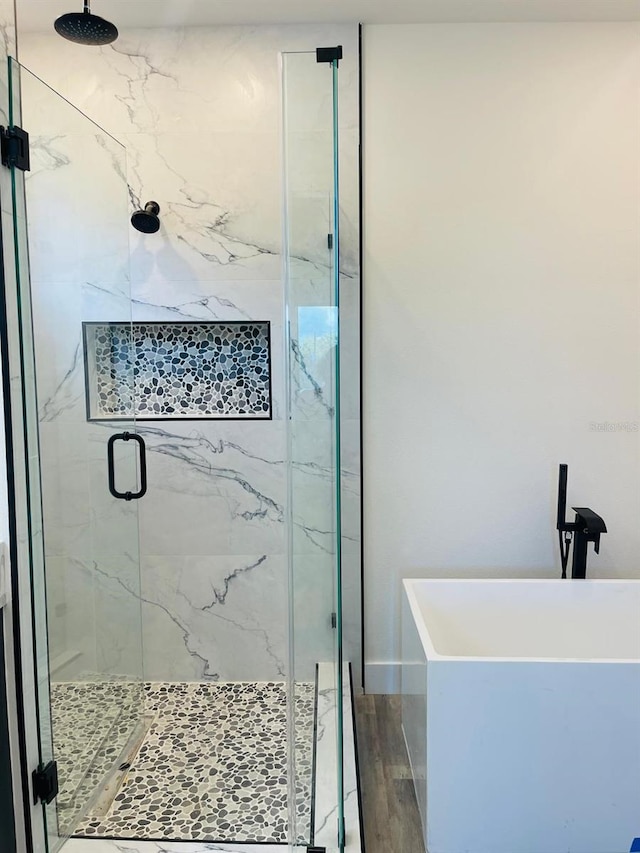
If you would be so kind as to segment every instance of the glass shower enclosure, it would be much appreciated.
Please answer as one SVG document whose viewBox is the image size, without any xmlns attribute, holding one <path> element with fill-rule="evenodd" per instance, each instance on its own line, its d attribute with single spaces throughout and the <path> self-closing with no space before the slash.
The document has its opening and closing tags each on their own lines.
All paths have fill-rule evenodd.
<svg viewBox="0 0 640 853">
<path fill-rule="evenodd" d="M 108 470 L 111 464 L 119 491 L 138 493 L 140 478 L 138 444 L 123 437 L 136 434 L 135 416 L 116 424 L 91 422 L 86 411 L 84 323 L 94 321 L 117 320 L 125 331 L 131 328 L 131 297 L 129 279 L 128 196 L 125 147 L 17 62 L 10 59 L 10 123 L 31 130 L 29 179 L 15 166 L 12 173 L 21 369 L 23 388 L 29 498 L 26 538 L 29 546 L 37 690 L 40 768 L 44 771 L 56 761 L 59 791 L 51 803 L 42 803 L 50 851 L 70 835 L 103 794 L 103 785 L 119 760 L 141 736 L 143 715 L 139 537 L 137 501 L 115 499 L 108 487 Z M 119 376 L 132 398 L 135 393 L 132 363 Z"/>
<path fill-rule="evenodd" d="M 144 457 L 140 451 L 135 413 L 135 365 L 123 357 L 118 368 L 119 394 L 130 401 L 130 416 L 112 421 L 92 418 L 87 382 L 90 335 L 98 324 L 117 324 L 125 356 L 133 336 L 129 235 L 130 200 L 125 147 L 28 70 L 10 60 L 11 125 L 27 128 L 31 136 L 31 170 L 12 169 L 13 212 L 17 279 L 15 298 L 17 335 L 15 343 L 27 452 L 22 464 L 25 487 L 24 513 L 18 520 L 22 564 L 28 568 L 34 633 L 40 768 L 44 777 L 57 762 L 59 790 L 41 795 L 44 848 L 52 853 L 92 815 L 108 810 L 123 781 L 123 761 L 140 747 L 146 728 L 139 517 L 135 497 L 143 491 Z M 289 613 L 286 727 L 288 807 L 287 850 L 319 848 L 341 853 L 345 847 L 343 760 L 344 695 L 349 686 L 343 660 L 340 397 L 340 278 L 338 94 L 339 58 L 320 61 L 314 51 L 282 54 L 284 217 L 283 248 L 286 460 L 287 498 L 284 516 L 287 540 Z"/>
<path fill-rule="evenodd" d="M 294 737 L 296 700 L 300 687 L 313 678 L 316 682 L 315 798 L 312 819 L 312 843 L 331 851 L 345 849 L 343 745 L 344 701 L 341 494 L 340 391 L 340 271 L 338 103 L 339 48 L 335 57 L 324 63 L 316 52 L 286 53 L 282 57 L 285 200 L 285 315 L 287 368 L 289 493 L 288 506 L 290 601 L 290 667 L 293 696 Z"/>
</svg>

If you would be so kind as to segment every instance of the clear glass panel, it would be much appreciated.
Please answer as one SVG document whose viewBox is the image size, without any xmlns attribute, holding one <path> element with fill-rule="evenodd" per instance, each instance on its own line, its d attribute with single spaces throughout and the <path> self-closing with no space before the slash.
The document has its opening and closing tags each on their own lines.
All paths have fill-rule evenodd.
<svg viewBox="0 0 640 853">
<path fill-rule="evenodd" d="M 338 845 L 342 853 L 345 843 L 345 824 L 344 805 L 345 797 L 344 774 L 344 726 L 345 690 L 350 690 L 350 685 L 345 682 L 345 674 L 343 646 L 343 571 L 342 559 L 343 545 L 342 473 L 341 358 L 340 245 L 339 114 L 339 63 L 335 59 L 331 65 L 332 89 L 332 155 L 333 177 L 333 230 L 332 253 L 333 302 L 336 319 L 334 373 L 334 460 L 335 518 L 335 589 L 337 618 L 335 622 L 335 687 L 337 700 L 336 717 L 337 790 L 338 798 Z"/>
<path fill-rule="evenodd" d="M 342 770 L 342 682 L 340 564 L 339 317 L 338 293 L 337 170 L 336 150 L 337 134 L 332 66 L 317 63 L 315 52 L 283 54 L 283 84 L 285 163 L 286 314 L 288 370 L 288 404 L 290 624 L 290 654 L 292 701 L 291 749 L 292 761 L 292 799 L 304 786 L 305 763 L 301 760 L 306 734 L 298 709 L 312 682 L 316 687 L 315 785 L 309 819 L 303 802 L 297 800 L 292 838 L 299 843 L 306 841 L 331 851 L 342 850 L 338 829 L 343 823 Z"/>
<path fill-rule="evenodd" d="M 83 323 L 95 321 L 124 323 L 130 337 L 129 235 L 125 148 L 27 70 L 11 62 L 11 123 L 29 128 L 31 144 L 31 172 L 13 171 L 13 185 L 23 379 L 26 411 L 32 532 L 30 538 L 42 763 L 57 760 L 60 788 L 56 802 L 46 809 L 50 846 L 73 832 L 91 810 L 98 808 L 104 782 L 139 738 L 143 719 L 142 648 L 138 516 L 136 501 L 115 500 L 108 488 L 107 445 L 112 434 L 135 431 L 135 420 L 92 423 L 88 422 Z M 120 440 L 115 446 L 116 489 L 135 492 L 139 478 L 136 442 Z M 133 365 L 126 356 L 128 341 L 120 339 L 121 348 L 111 347 L 111 369 L 134 400 Z"/>
</svg>

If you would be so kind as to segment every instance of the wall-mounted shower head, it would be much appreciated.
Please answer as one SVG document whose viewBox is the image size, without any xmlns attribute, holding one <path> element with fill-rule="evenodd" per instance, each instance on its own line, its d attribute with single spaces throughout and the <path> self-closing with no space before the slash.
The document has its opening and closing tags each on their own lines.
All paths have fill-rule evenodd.
<svg viewBox="0 0 640 853">
<path fill-rule="evenodd" d="M 98 16 L 91 13 L 90 8 L 90 0 L 84 0 L 84 11 L 80 13 L 69 13 L 61 16 L 54 23 L 55 30 L 67 40 L 84 45 L 103 45 L 111 43 L 117 39 L 119 34 L 115 25 Z"/>
<path fill-rule="evenodd" d="M 145 204 L 144 210 L 139 210 L 134 213 L 131 218 L 131 223 L 135 229 L 143 233 L 156 233 L 160 227 L 160 223 L 158 215 L 160 211 L 159 205 L 155 201 L 151 201 Z"/>
</svg>

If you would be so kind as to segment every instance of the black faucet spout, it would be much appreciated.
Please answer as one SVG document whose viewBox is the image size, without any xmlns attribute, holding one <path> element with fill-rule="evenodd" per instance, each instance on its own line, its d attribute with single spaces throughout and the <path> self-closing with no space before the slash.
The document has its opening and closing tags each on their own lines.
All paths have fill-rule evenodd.
<svg viewBox="0 0 640 853">
<path fill-rule="evenodd" d="M 575 523 L 578 528 L 582 527 L 585 533 L 589 534 L 590 537 L 598 537 L 602 533 L 607 533 L 606 525 L 602 517 L 589 508 L 580 508 L 574 507 L 572 508 L 576 515 Z M 595 541 L 593 538 L 590 541 Z"/>
<path fill-rule="evenodd" d="M 589 542 L 593 542 L 595 553 L 599 553 L 600 535 L 607 532 L 606 524 L 600 515 L 588 508 L 577 508 L 572 508 L 576 514 L 574 525 L 574 537 L 572 571 L 572 578 L 582 579 L 586 578 L 587 550 Z"/>
</svg>

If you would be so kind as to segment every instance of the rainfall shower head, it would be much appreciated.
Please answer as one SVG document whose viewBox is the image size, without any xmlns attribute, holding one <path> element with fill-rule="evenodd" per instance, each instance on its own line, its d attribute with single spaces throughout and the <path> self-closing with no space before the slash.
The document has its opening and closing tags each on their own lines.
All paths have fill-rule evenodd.
<svg viewBox="0 0 640 853">
<path fill-rule="evenodd" d="M 160 227 L 160 223 L 158 215 L 160 211 L 159 205 L 155 201 L 151 201 L 145 204 L 144 210 L 139 210 L 134 213 L 131 218 L 131 223 L 135 229 L 143 233 L 156 233 Z"/>
<path fill-rule="evenodd" d="M 115 25 L 98 16 L 91 13 L 90 8 L 90 0 L 84 0 L 84 13 L 69 13 L 61 16 L 54 23 L 55 30 L 66 39 L 79 44 L 88 45 L 103 45 L 110 44 L 118 38 L 118 31 Z"/>
</svg>

